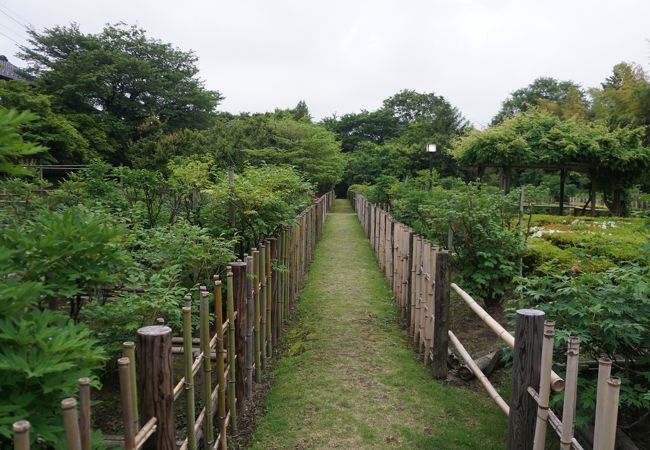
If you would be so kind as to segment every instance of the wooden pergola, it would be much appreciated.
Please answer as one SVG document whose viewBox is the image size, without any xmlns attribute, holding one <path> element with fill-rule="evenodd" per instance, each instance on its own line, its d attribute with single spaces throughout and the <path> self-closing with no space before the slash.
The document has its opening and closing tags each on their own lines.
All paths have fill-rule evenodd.
<svg viewBox="0 0 650 450">
<path fill-rule="evenodd" d="M 482 179 L 484 172 L 486 168 L 496 168 L 500 169 L 500 187 L 503 192 L 508 193 L 510 189 L 513 168 L 518 169 L 539 169 L 551 171 L 559 171 L 560 175 L 560 196 L 559 203 L 560 215 L 563 215 L 564 207 L 564 196 L 566 176 L 568 171 L 587 173 L 590 179 L 590 193 L 591 215 L 595 217 L 596 203 L 596 186 L 595 175 L 597 171 L 597 165 L 592 163 L 586 163 L 572 162 L 574 163 L 552 164 L 513 164 L 509 165 L 495 164 L 481 164 L 477 166 L 479 179 Z"/>
</svg>

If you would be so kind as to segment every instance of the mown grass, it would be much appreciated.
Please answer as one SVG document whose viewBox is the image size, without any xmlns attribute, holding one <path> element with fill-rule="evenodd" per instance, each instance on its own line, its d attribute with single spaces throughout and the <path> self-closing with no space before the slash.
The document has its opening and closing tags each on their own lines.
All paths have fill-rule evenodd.
<svg viewBox="0 0 650 450">
<path fill-rule="evenodd" d="M 434 381 L 411 348 L 398 324 L 396 310 L 384 280 L 360 227 L 346 202 L 338 199 L 334 213 L 330 215 L 301 299 L 298 315 L 287 336 L 287 354 L 277 362 L 272 374 L 273 385 L 265 404 L 265 414 L 260 418 L 251 442 L 252 449 L 398 448 L 407 449 L 501 449 L 504 445 L 507 423 L 506 418 L 485 394 L 462 390 Z"/>
</svg>

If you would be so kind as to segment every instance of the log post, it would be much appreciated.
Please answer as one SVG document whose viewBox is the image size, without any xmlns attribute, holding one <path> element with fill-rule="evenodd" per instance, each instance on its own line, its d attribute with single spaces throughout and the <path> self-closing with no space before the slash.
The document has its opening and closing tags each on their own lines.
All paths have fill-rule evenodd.
<svg viewBox="0 0 650 450">
<path fill-rule="evenodd" d="M 521 309 L 516 311 L 516 324 L 513 354 L 512 381 L 510 399 L 510 410 L 508 426 L 507 446 L 508 450 L 527 450 L 532 449 L 535 429 L 537 406 L 536 402 L 527 392 L 528 386 L 538 387 L 540 380 L 540 367 L 544 325 L 544 312 L 532 309 Z"/>
<path fill-rule="evenodd" d="M 138 370 L 138 396 L 141 402 L 140 415 L 140 423 L 147 423 L 150 417 L 157 418 L 157 430 L 149 440 L 141 447 L 146 450 L 176 450 L 175 433 L 175 420 L 173 406 L 173 379 L 171 349 L 171 327 L 157 325 L 140 328 L 137 332 L 138 338 L 138 346 L 136 354 Z"/>
<path fill-rule="evenodd" d="M 82 450 L 91 450 L 91 417 L 90 394 L 90 379 L 85 377 L 78 380 L 79 384 L 80 421 L 81 441 Z"/>
<path fill-rule="evenodd" d="M 434 378 L 443 379 L 447 377 L 448 340 L 449 318 L 449 311 L 451 275 L 451 257 L 449 251 L 439 251 L 435 253 L 436 257 L 435 269 L 435 281 L 433 313 L 433 328 L 432 371 Z"/>
</svg>

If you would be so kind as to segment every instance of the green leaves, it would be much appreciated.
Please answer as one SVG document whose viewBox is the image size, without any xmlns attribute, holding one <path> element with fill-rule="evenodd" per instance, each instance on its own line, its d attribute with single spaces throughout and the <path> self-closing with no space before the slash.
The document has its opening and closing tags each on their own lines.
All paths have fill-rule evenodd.
<svg viewBox="0 0 650 450">
<path fill-rule="evenodd" d="M 519 289 L 525 301 L 525 306 L 538 308 L 546 312 L 547 316 L 556 322 L 556 347 L 558 354 L 556 361 L 563 361 L 562 356 L 569 336 L 579 336 L 581 340 L 581 354 L 593 360 L 606 356 L 616 361 L 614 368 L 615 375 L 622 378 L 621 404 L 625 407 L 642 411 L 650 407 L 647 366 L 650 353 L 650 272 L 648 267 L 633 263 L 625 263 L 598 273 L 584 273 L 568 268 L 546 276 L 530 276 L 522 280 Z M 584 384 L 585 392 L 595 394 L 595 379 L 586 378 Z M 580 400 L 584 408 L 580 414 L 588 416 L 593 413 L 593 406 Z"/>
<path fill-rule="evenodd" d="M 7 110 L 0 107 L 0 173 L 12 175 L 28 175 L 32 173 L 29 170 L 18 165 L 19 159 L 36 154 L 40 153 L 46 150 L 44 147 L 25 141 L 19 131 L 21 127 L 33 121 L 38 117 L 33 114 L 28 112 L 19 113 L 15 110 Z"/>
<path fill-rule="evenodd" d="M 0 408 L 0 445 L 8 444 L 11 434 L 11 423 L 21 419 L 29 419 L 33 427 L 32 440 L 41 435 L 49 446 L 62 447 L 63 429 L 59 413 L 61 399 L 76 394 L 79 377 L 93 377 L 93 371 L 101 366 L 105 358 L 104 352 L 98 348 L 87 327 L 73 323 L 58 311 L 40 310 L 35 307 L 45 289 L 41 283 L 32 281 L 22 281 L 19 274 L 13 272 L 11 265 L 15 254 L 0 246 L 0 348 L 0 388 L 3 398 Z"/>
<path fill-rule="evenodd" d="M 488 186 L 445 179 L 436 181 L 431 193 L 426 190 L 427 174 L 417 179 L 393 185 L 390 191 L 390 201 L 393 215 L 436 244 L 446 247 L 449 228 L 453 230 L 453 247 L 455 255 L 455 266 L 463 279 L 463 287 L 477 297 L 483 299 L 488 307 L 499 304 L 503 296 L 511 287 L 513 278 L 518 272 L 518 258 L 523 250 L 523 241 L 520 231 L 510 226 L 516 206 L 516 200 L 511 196 L 506 196 L 497 190 Z"/>
<path fill-rule="evenodd" d="M 10 262 L 17 277 L 24 281 L 42 283 L 42 292 L 48 299 L 72 299 L 78 295 L 89 293 L 94 288 L 111 285 L 119 280 L 119 276 L 129 258 L 120 247 L 120 240 L 124 231 L 117 226 L 111 226 L 109 218 L 80 206 L 66 208 L 61 212 L 41 211 L 29 222 L 4 230 L 0 243 L 11 250 Z"/>
</svg>

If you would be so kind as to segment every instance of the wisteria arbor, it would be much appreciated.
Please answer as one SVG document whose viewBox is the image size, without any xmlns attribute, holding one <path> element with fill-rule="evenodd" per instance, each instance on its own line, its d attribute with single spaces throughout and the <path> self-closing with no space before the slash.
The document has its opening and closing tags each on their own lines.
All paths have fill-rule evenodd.
<svg viewBox="0 0 650 450">
<path fill-rule="evenodd" d="M 592 216 L 595 212 L 595 199 L 597 186 L 603 193 L 607 204 L 613 214 L 620 215 L 624 213 L 624 197 L 626 190 L 638 182 L 641 176 L 650 169 L 650 148 L 643 146 L 644 129 L 627 127 L 610 129 L 604 124 L 573 119 L 562 119 L 549 113 L 534 108 L 485 130 L 472 132 L 456 141 L 453 152 L 455 158 L 463 165 L 476 168 L 480 177 L 488 167 L 501 168 L 501 187 L 506 193 L 510 189 L 512 169 L 542 169 L 560 172 L 560 211 L 563 211 L 564 183 L 568 171 L 587 173 L 591 181 L 590 199 Z"/>
</svg>

